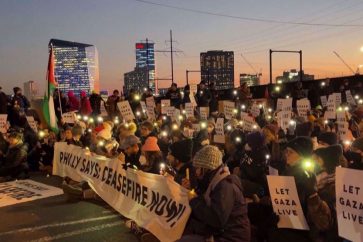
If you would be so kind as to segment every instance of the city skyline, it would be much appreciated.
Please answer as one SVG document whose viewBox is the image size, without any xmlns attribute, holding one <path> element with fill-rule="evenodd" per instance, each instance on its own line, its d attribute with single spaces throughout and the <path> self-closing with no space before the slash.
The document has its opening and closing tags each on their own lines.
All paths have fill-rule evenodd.
<svg viewBox="0 0 363 242">
<path fill-rule="evenodd" d="M 267 83 L 269 78 L 268 65 L 268 49 L 303 50 L 303 68 L 306 73 L 313 74 L 318 78 L 329 77 L 352 74 L 332 52 L 336 50 L 354 70 L 363 62 L 363 53 L 359 51 L 363 44 L 362 33 L 363 28 L 359 26 L 362 22 L 361 12 L 363 8 L 362 2 L 352 0 L 316 1 L 308 0 L 303 2 L 297 1 L 278 0 L 273 2 L 267 1 L 240 1 L 234 0 L 172 1 L 154 0 L 146 3 L 132 0 L 118 1 L 113 0 L 101 1 L 79 1 L 75 2 L 67 0 L 61 3 L 40 0 L 24 2 L 5 0 L 0 2 L 0 32 L 2 36 L 0 43 L 0 83 L 8 93 L 14 85 L 21 86 L 26 81 L 35 80 L 39 83 L 40 91 L 44 90 L 48 52 L 47 45 L 50 39 L 55 38 L 96 45 L 99 53 L 101 90 L 122 89 L 122 75 L 135 67 L 134 43 L 147 38 L 155 40 L 155 49 L 168 50 L 168 35 L 171 28 L 176 39 L 175 48 L 184 52 L 174 57 L 175 79 L 179 86 L 185 85 L 185 70 L 200 69 L 200 53 L 210 50 L 219 50 L 234 51 L 235 64 L 234 85 L 238 86 L 240 73 L 254 74 L 253 69 L 241 58 L 241 52 L 257 70 L 262 70 L 261 84 Z M 293 55 L 275 54 L 273 76 L 281 75 L 284 70 L 298 69 L 298 57 Z M 242 16 L 254 18 L 272 19 L 285 22 L 357 25 L 349 27 L 313 26 L 284 23 L 269 23 L 244 20 L 227 16 Z M 166 54 L 155 53 L 155 60 L 157 67 L 158 78 L 170 78 L 170 57 Z M 193 83 L 200 82 L 200 73 L 190 73 L 189 80 Z M 220 16 L 192 12 L 186 9 L 192 9 L 222 14 Z M 178 9 L 150 4 L 150 2 L 170 5 L 182 8 Z M 158 83 L 161 88 L 169 86 L 171 82 L 166 81 Z"/>
</svg>

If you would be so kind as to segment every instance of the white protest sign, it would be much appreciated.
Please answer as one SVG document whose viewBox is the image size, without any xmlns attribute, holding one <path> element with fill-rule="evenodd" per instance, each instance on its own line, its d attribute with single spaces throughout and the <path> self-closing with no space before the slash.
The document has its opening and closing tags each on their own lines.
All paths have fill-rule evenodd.
<svg viewBox="0 0 363 242">
<path fill-rule="evenodd" d="M 195 133 L 199 132 L 201 129 L 199 124 L 192 124 L 192 128 Z"/>
<path fill-rule="evenodd" d="M 16 181 L 0 183 L 0 207 L 10 206 L 15 204 L 27 202 L 49 197 L 63 194 L 63 190 L 56 187 L 50 186 L 30 180 L 20 180 Z"/>
<path fill-rule="evenodd" d="M 342 141 L 348 140 L 350 136 L 349 135 L 349 124 L 347 121 L 346 115 L 345 111 L 339 111 L 336 113 L 337 117 L 337 128 L 338 132 L 337 132 L 340 139 Z"/>
<path fill-rule="evenodd" d="M 321 103 L 323 107 L 327 107 L 327 97 L 325 96 L 321 96 L 320 99 L 321 99 Z"/>
<path fill-rule="evenodd" d="M 90 186 L 101 198 L 122 215 L 133 220 L 140 226 L 154 234 L 160 241 L 171 242 L 178 240 L 182 234 L 191 212 L 188 199 L 188 191 L 172 180 L 166 177 L 131 169 L 123 169 L 118 158 L 111 159 L 85 152 L 82 148 L 72 145 L 68 145 L 64 142 L 55 144 L 53 168 L 53 174 L 63 177 L 67 176 L 76 181 L 86 181 Z"/>
<path fill-rule="evenodd" d="M 268 166 L 269 171 L 269 175 L 278 176 L 279 174 L 278 170 L 275 168 L 271 166 Z"/>
<path fill-rule="evenodd" d="M 216 134 L 214 135 L 213 140 L 216 143 L 225 143 L 224 125 L 224 118 L 217 118 L 216 124 L 215 126 L 215 130 Z"/>
<path fill-rule="evenodd" d="M 307 119 L 307 112 L 311 109 L 310 102 L 308 99 L 300 99 L 302 100 L 297 100 L 296 106 L 297 106 L 298 115 L 301 117 L 305 117 L 303 118 Z"/>
<path fill-rule="evenodd" d="M 174 106 L 168 106 L 170 107 L 166 107 L 166 115 L 170 117 L 173 117 L 174 116 L 175 108 Z"/>
<path fill-rule="evenodd" d="M 29 125 L 34 131 L 35 132 L 37 133 L 38 131 L 37 122 L 35 121 L 33 116 L 26 116 L 27 121 Z"/>
<path fill-rule="evenodd" d="M 190 92 L 189 98 L 193 106 L 196 107 L 197 105 L 197 101 L 196 103 L 195 96 L 191 93 Z"/>
<path fill-rule="evenodd" d="M 173 117 L 172 115 L 172 120 L 177 122 L 177 123 L 180 127 L 181 123 L 180 114 L 181 113 L 179 109 L 175 109 L 174 112 Z"/>
<path fill-rule="evenodd" d="M 198 90 L 197 84 L 190 84 L 190 93 L 194 96 L 197 92 L 197 88 Z"/>
<path fill-rule="evenodd" d="M 282 107 L 282 111 L 290 111 L 291 113 L 292 109 L 292 98 L 286 98 L 288 99 L 283 99 Z"/>
<path fill-rule="evenodd" d="M 235 103 L 230 101 L 223 101 L 223 108 L 225 116 L 226 119 L 228 120 L 232 119 L 232 118 L 234 115 Z"/>
<path fill-rule="evenodd" d="M 356 103 L 352 95 L 350 90 L 346 90 L 345 93 L 346 93 L 346 97 L 347 101 L 351 106 L 355 106 L 356 104 Z"/>
<path fill-rule="evenodd" d="M 147 106 L 147 113 L 148 119 L 154 121 L 156 119 L 155 114 L 154 107 L 151 106 Z"/>
<path fill-rule="evenodd" d="M 209 116 L 209 107 L 201 107 L 199 108 L 200 118 L 203 120 L 207 120 Z"/>
<path fill-rule="evenodd" d="M 260 114 L 260 110 L 259 105 L 258 105 L 255 103 L 254 103 L 251 108 L 251 113 L 253 117 L 258 117 Z"/>
<path fill-rule="evenodd" d="M 363 185 L 362 181 L 363 171 L 350 169 L 346 168 L 338 167 L 336 169 L 335 187 L 336 195 L 336 210 L 337 214 L 338 230 L 339 236 L 352 241 L 363 241 L 363 216 L 362 212 L 363 206 Z"/>
<path fill-rule="evenodd" d="M 276 107 L 276 111 L 281 111 L 282 110 L 283 100 L 285 99 L 280 99 L 280 97 L 277 101 Z"/>
<path fill-rule="evenodd" d="M 278 124 L 281 129 L 286 132 L 286 131 L 289 127 L 291 118 L 291 111 L 281 111 L 277 113 L 277 118 Z"/>
<path fill-rule="evenodd" d="M 286 176 L 267 176 L 267 178 L 270 194 L 274 212 L 279 216 L 278 228 L 287 228 L 303 230 L 309 230 L 309 227 L 306 221 L 299 199 L 297 191 L 294 177 Z"/>
<path fill-rule="evenodd" d="M 187 118 L 194 117 L 194 108 L 192 104 L 193 103 L 187 103 L 185 104 L 185 108 L 186 116 Z"/>
<path fill-rule="evenodd" d="M 68 113 L 63 113 L 62 116 L 62 118 L 64 122 L 69 124 L 73 124 L 75 123 L 77 119 L 76 118 L 76 112 L 66 112 Z"/>
<path fill-rule="evenodd" d="M 337 108 L 342 102 L 341 93 L 335 93 L 333 94 L 335 97 L 335 104 Z"/>
<path fill-rule="evenodd" d="M 143 113 L 147 113 L 147 107 L 145 102 L 143 101 L 140 102 L 140 103 L 142 110 Z"/>
<path fill-rule="evenodd" d="M 247 113 L 243 112 L 241 112 L 241 119 L 243 123 L 243 130 L 253 132 L 251 131 L 255 131 L 259 129 L 259 127 L 255 121 L 253 117 L 249 116 Z"/>
<path fill-rule="evenodd" d="M 123 102 L 118 102 L 117 105 L 123 118 L 125 121 L 129 121 L 135 119 L 134 113 L 133 112 L 128 101 L 121 101 Z"/>
<path fill-rule="evenodd" d="M 7 114 L 0 114 L 0 132 L 4 134 L 5 133 L 6 133 L 8 128 L 7 121 Z"/>
<path fill-rule="evenodd" d="M 328 101 L 327 104 L 327 109 L 325 113 L 324 114 L 324 119 L 335 119 L 336 117 L 336 101 L 335 94 L 331 94 L 333 95 L 329 95 Z"/>
<path fill-rule="evenodd" d="M 156 106 L 155 101 L 153 96 L 149 97 L 146 98 L 146 103 L 147 107 L 151 107 L 155 108 Z"/>
<path fill-rule="evenodd" d="M 162 99 L 161 102 L 161 113 L 163 114 L 167 114 L 168 107 L 170 107 L 170 99 Z"/>
</svg>

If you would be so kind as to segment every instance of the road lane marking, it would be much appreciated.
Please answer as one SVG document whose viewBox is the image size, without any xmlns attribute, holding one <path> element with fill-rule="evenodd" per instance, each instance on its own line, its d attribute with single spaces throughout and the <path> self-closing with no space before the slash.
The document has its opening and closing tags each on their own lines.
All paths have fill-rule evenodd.
<svg viewBox="0 0 363 242">
<path fill-rule="evenodd" d="M 123 223 L 121 221 L 117 221 L 117 222 L 110 223 L 101 225 L 99 225 L 88 228 L 77 230 L 70 232 L 63 233 L 52 236 L 47 236 L 37 239 L 29 241 L 30 242 L 40 242 L 53 241 L 58 239 L 62 239 L 78 235 L 91 232 L 98 231 L 107 228 L 116 227 L 114 226 L 119 226 Z"/>
<path fill-rule="evenodd" d="M 10 234 L 25 232 L 31 232 L 37 230 L 39 230 L 52 227 L 58 227 L 70 225 L 79 224 L 96 221 L 105 220 L 113 218 L 120 217 L 119 215 L 107 215 L 109 216 L 98 217 L 85 219 L 72 221 L 60 223 L 57 223 L 32 227 L 25 228 L 13 230 L 1 233 L 0 232 L 0 236 L 2 236 Z"/>
</svg>

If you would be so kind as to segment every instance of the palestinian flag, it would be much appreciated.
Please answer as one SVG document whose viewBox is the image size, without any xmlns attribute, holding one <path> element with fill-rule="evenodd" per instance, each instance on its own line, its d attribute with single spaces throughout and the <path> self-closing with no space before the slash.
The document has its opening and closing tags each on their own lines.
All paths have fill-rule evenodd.
<svg viewBox="0 0 363 242">
<path fill-rule="evenodd" d="M 48 68 L 47 73 L 48 93 L 44 95 L 43 104 L 43 114 L 46 121 L 51 130 L 57 133 L 58 133 L 57 119 L 56 117 L 53 96 L 54 92 L 58 85 L 55 79 L 54 70 L 54 60 L 53 47 L 51 47 L 49 55 L 49 57 Z"/>
</svg>

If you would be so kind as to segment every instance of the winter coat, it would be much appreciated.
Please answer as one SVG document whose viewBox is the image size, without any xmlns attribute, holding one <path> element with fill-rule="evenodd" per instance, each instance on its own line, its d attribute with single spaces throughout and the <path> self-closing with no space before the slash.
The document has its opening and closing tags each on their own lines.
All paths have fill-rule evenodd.
<svg viewBox="0 0 363 242">
<path fill-rule="evenodd" d="M 210 103 L 212 97 L 210 91 L 207 89 L 203 89 L 205 90 L 198 90 L 198 91 L 195 97 L 196 101 L 198 105 L 198 107 L 209 107 L 209 103 Z"/>
<path fill-rule="evenodd" d="M 74 96 L 73 92 L 69 92 L 68 95 L 68 111 L 78 111 L 80 107 L 80 104 L 78 99 Z"/>
<path fill-rule="evenodd" d="M 98 94 L 94 93 L 90 95 L 89 99 L 91 106 L 91 107 L 93 111 L 93 115 L 97 115 L 101 114 L 101 103 L 103 100 L 101 96 Z"/>
<path fill-rule="evenodd" d="M 28 169 L 27 164 L 27 149 L 28 151 L 27 145 L 26 145 L 22 143 L 10 148 L 9 148 L 6 154 L 1 161 L 0 166 L 0 176 L 10 176 L 15 177 L 21 173 L 21 171 Z"/>
<path fill-rule="evenodd" d="M 7 114 L 8 100 L 8 98 L 4 92 L 0 91 L 0 114 Z"/>
<path fill-rule="evenodd" d="M 169 90 L 166 94 L 166 98 L 169 99 L 170 99 L 170 105 L 175 107 L 176 108 L 180 108 L 181 100 L 181 95 L 179 91 L 178 90 L 172 91 L 174 90 Z"/>
<path fill-rule="evenodd" d="M 81 115 L 90 115 L 92 112 L 92 110 L 90 102 L 88 98 L 87 97 L 83 97 L 82 99 L 81 97 L 81 104 L 80 111 Z"/>
<path fill-rule="evenodd" d="M 212 181 L 220 179 L 217 177 L 223 175 L 221 171 L 225 168 L 222 166 L 215 171 L 215 174 L 211 177 L 208 189 L 202 195 L 195 198 L 190 201 L 190 205 L 192 209 L 192 213 L 190 219 L 189 224 L 195 234 L 197 234 L 208 237 L 213 235 L 215 242 L 246 242 L 250 241 L 250 224 L 247 213 L 247 204 L 244 198 L 241 184 L 238 177 L 234 175 L 227 175 L 218 182 L 215 183 Z M 209 197 L 206 195 L 210 189 Z"/>
<path fill-rule="evenodd" d="M 118 113 L 117 103 L 120 101 L 120 97 L 112 95 L 108 97 L 106 104 L 106 109 L 110 117 L 114 117 L 118 115 L 119 111 Z"/>
</svg>

